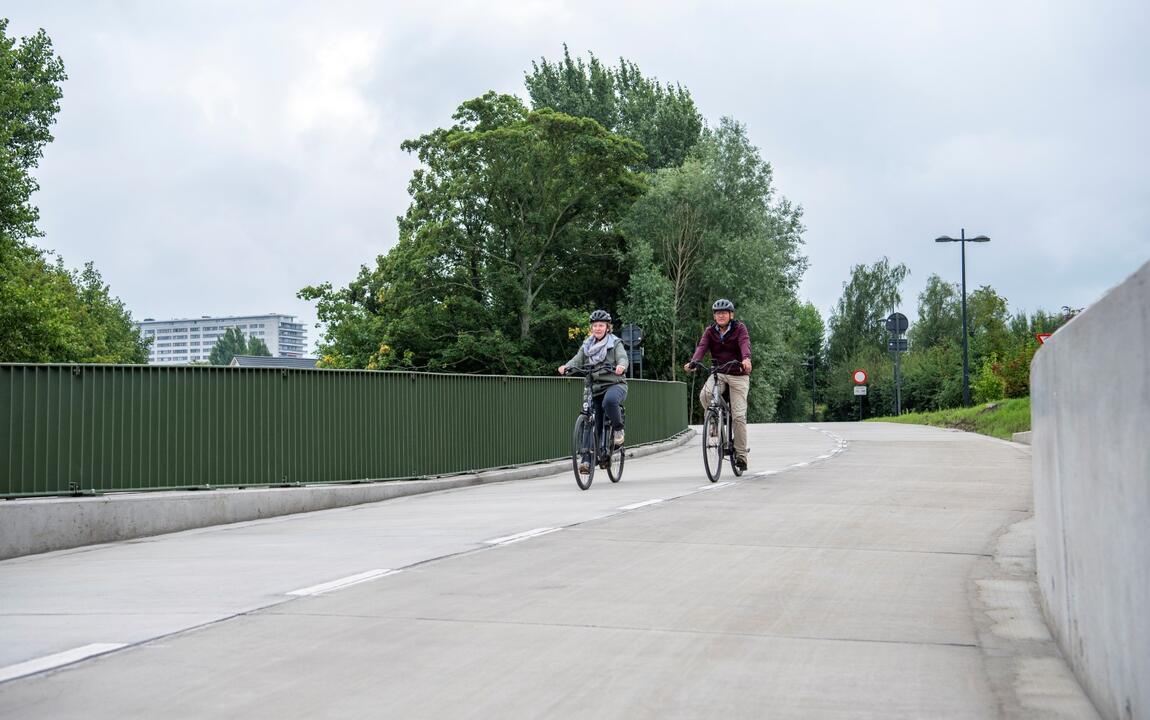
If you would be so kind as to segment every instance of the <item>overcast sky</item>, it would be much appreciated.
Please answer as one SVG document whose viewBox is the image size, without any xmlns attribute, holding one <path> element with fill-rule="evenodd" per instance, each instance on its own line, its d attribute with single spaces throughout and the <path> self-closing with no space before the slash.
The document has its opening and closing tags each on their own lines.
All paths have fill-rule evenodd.
<svg viewBox="0 0 1150 720">
<path fill-rule="evenodd" d="M 930 274 L 960 281 L 959 247 L 933 243 L 938 235 L 990 235 L 992 243 L 968 246 L 968 288 L 989 284 L 1009 300 L 1011 311 L 1087 306 L 1150 258 L 1150 4 L 1144 0 L 828 2 L 805 0 L 746 2 L 495 2 L 242 2 L 6 0 L 2 11 L 15 37 L 45 28 L 69 72 L 54 137 L 37 172 L 43 244 L 75 267 L 90 259 L 137 319 L 276 312 L 296 315 L 309 324 L 309 345 L 317 339 L 314 305 L 294 298 L 301 286 L 328 281 L 341 287 L 396 242 L 396 217 L 404 213 L 413 160 L 399 149 L 400 142 L 447 124 L 459 103 L 493 89 L 526 97 L 522 77 L 534 59 L 559 57 L 566 42 L 573 54 L 632 60 L 648 75 L 687 86 L 709 124 L 726 115 L 741 121 L 774 170 L 776 190 L 805 209 L 807 271 L 800 293 L 828 316 L 853 266 L 886 256 L 910 267 L 901 310 L 913 317 L 918 295 Z"/>
</svg>

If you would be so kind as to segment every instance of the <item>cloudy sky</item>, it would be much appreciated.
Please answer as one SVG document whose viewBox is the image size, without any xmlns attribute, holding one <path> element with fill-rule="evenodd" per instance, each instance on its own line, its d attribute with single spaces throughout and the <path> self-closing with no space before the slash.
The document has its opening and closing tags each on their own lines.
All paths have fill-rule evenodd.
<svg viewBox="0 0 1150 720">
<path fill-rule="evenodd" d="M 480 1 L 386 2 L 6 0 L 10 36 L 46 29 L 69 72 L 55 134 L 38 171 L 43 244 L 73 267 L 91 259 L 137 319 L 280 312 L 315 323 L 314 306 L 294 298 L 300 287 L 327 281 L 341 287 L 396 242 L 396 218 L 407 206 L 406 183 L 415 164 L 398 144 L 444 124 L 460 102 L 491 89 L 526 96 L 522 80 L 533 59 L 559 57 L 565 42 L 574 54 L 630 59 L 649 75 L 687 86 L 710 124 L 727 115 L 741 121 L 774 169 L 777 191 L 804 207 L 809 268 L 800 292 L 827 316 L 853 266 L 886 256 L 910 267 L 902 311 L 913 317 L 918 293 L 931 273 L 959 281 L 959 247 L 933 243 L 938 235 L 990 235 L 992 243 L 968 247 L 968 287 L 989 284 L 1009 300 L 1011 311 L 1087 306 L 1150 258 L 1150 3 L 1143 0 L 877 1 L 764 0 L 757 2 Z"/>
</svg>

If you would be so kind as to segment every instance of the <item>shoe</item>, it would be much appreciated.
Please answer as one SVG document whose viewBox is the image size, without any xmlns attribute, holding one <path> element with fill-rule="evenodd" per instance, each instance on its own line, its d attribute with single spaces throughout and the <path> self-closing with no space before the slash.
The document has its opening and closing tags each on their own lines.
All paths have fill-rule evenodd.
<svg viewBox="0 0 1150 720">
<path fill-rule="evenodd" d="M 747 459 L 744 457 L 737 457 L 735 461 L 736 465 L 740 471 L 746 471 L 747 467 Z"/>
<path fill-rule="evenodd" d="M 621 429 L 614 432 L 613 437 L 613 442 L 615 447 L 623 446 L 625 435 L 625 431 Z"/>
<path fill-rule="evenodd" d="M 589 474 L 590 470 L 590 466 L 588 462 L 583 461 L 579 463 L 579 473 L 583 475 Z"/>
</svg>

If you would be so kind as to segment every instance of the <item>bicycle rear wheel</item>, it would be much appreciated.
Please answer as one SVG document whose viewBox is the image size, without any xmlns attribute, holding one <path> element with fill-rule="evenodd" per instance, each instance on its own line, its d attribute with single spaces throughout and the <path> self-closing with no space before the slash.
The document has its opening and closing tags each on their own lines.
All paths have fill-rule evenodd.
<svg viewBox="0 0 1150 720">
<path fill-rule="evenodd" d="M 587 416 L 580 414 L 576 420 L 573 432 L 572 445 L 572 466 L 577 484 L 582 491 L 590 487 L 596 467 L 595 458 L 594 428 L 593 423 L 589 422 Z M 586 474 L 580 473 L 580 461 L 587 463 L 588 469 Z"/>
<path fill-rule="evenodd" d="M 614 483 L 618 483 L 622 476 L 625 459 L 624 445 L 615 447 L 613 443 L 613 432 L 607 434 L 607 442 L 612 444 L 609 452 L 607 468 L 609 479 Z"/>
<path fill-rule="evenodd" d="M 711 482 L 717 482 L 721 474 L 723 458 L 723 449 L 725 445 L 725 427 L 718 412 L 713 409 L 708 409 L 705 415 L 703 426 L 702 439 L 704 462 L 707 475 Z"/>
<path fill-rule="evenodd" d="M 737 462 L 737 455 L 733 435 L 733 419 L 731 415 L 726 415 L 727 424 L 724 442 L 725 451 L 729 459 L 732 470 L 736 477 L 742 476 L 743 471 L 739 466 Z"/>
</svg>

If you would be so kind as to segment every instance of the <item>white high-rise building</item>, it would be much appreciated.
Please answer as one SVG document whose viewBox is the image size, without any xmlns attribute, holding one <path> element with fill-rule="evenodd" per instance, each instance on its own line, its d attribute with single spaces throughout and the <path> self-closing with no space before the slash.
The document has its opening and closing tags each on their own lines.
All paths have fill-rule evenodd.
<svg viewBox="0 0 1150 720">
<path fill-rule="evenodd" d="M 255 337 L 264 341 L 273 357 L 304 358 L 306 342 L 306 329 L 302 323 L 297 323 L 295 316 L 269 314 L 252 316 L 229 316 L 221 317 L 203 316 L 198 319 L 157 320 L 150 318 L 134 323 L 145 339 L 152 339 L 148 364 L 177 364 L 207 361 L 213 347 L 228 328 L 236 327 L 247 337 Z"/>
</svg>

